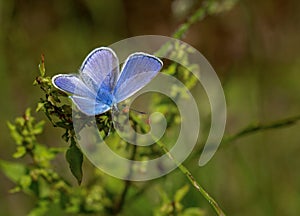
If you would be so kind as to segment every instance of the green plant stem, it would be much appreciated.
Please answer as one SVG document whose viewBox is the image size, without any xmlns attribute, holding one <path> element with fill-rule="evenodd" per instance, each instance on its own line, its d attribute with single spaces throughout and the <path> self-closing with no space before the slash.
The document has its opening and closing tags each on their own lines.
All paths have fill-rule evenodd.
<svg viewBox="0 0 300 216">
<path fill-rule="evenodd" d="M 180 39 L 183 38 L 192 25 L 204 19 L 206 16 L 211 15 L 217 14 L 231 9 L 238 1 L 238 0 L 227 1 L 225 0 L 224 1 L 220 0 L 221 1 L 215 0 L 204 0 L 202 3 L 201 7 L 196 10 L 190 17 L 188 17 L 187 21 L 179 26 L 173 34 L 172 37 L 176 39 Z"/>
<path fill-rule="evenodd" d="M 191 25 L 195 24 L 195 23 L 204 19 L 207 13 L 207 9 L 209 8 L 209 2 L 211 1 L 204 1 L 202 5 L 199 9 L 197 9 L 195 13 L 194 13 L 188 18 L 186 22 L 180 25 L 175 31 L 172 36 L 173 38 L 178 39 L 182 38 L 187 32 L 190 29 Z"/>
<path fill-rule="evenodd" d="M 176 39 L 180 39 L 184 37 L 184 36 L 193 24 L 204 19 L 206 15 L 211 1 L 209 0 L 205 1 L 204 1 L 201 7 L 187 19 L 187 21 L 180 25 L 175 31 L 172 35 L 172 37 Z M 169 41 L 162 45 L 160 49 L 154 53 L 155 55 L 160 56 L 164 56 L 169 50 L 169 46 L 173 44 L 169 43 L 171 42 Z"/>
<path fill-rule="evenodd" d="M 300 115 L 296 115 L 298 116 L 295 116 L 278 120 L 268 123 L 259 123 L 250 125 L 241 130 L 240 131 L 233 135 L 231 135 L 223 139 L 222 144 L 224 144 L 232 142 L 244 136 L 249 135 L 262 131 L 264 131 L 272 129 L 277 129 L 287 127 L 296 124 L 299 120 L 300 122 Z"/>
<path fill-rule="evenodd" d="M 114 210 L 114 213 L 117 214 L 122 211 L 122 209 L 124 205 L 126 196 L 130 187 L 131 183 L 131 181 L 130 180 L 125 180 L 125 183 L 124 188 L 121 194 L 119 201 L 118 201 L 116 206 Z M 135 158 L 137 150 L 137 145 L 133 145 L 132 153 L 130 159 L 130 161 L 133 161 Z M 130 178 L 132 174 L 132 167 L 131 165 L 129 171 L 128 175 L 128 179 L 130 179 Z M 135 136 L 134 139 L 136 139 L 136 134 L 133 136 Z"/>
<path fill-rule="evenodd" d="M 233 142 L 243 137 L 268 130 L 285 128 L 286 127 L 291 126 L 299 122 L 300 120 L 300 115 L 296 115 L 296 116 L 285 118 L 267 123 L 259 123 L 251 124 L 232 135 L 228 135 L 224 137 L 220 145 L 219 149 L 221 149 L 229 146 L 228 144 Z M 198 151 L 197 149 L 197 153 L 201 153 L 203 151 L 205 143 L 201 143 L 200 146 L 202 146 Z M 194 158 L 195 157 L 199 154 L 194 154 Z"/>
<path fill-rule="evenodd" d="M 225 216 L 225 214 L 219 206 L 218 204 L 205 190 L 197 181 L 193 176 L 189 170 L 182 164 L 181 164 L 176 160 L 165 146 L 161 141 L 157 141 L 156 143 L 162 150 L 177 166 L 182 173 L 186 176 L 193 186 L 195 188 L 199 191 L 204 198 L 208 201 L 215 211 L 219 216 Z"/>
<path fill-rule="evenodd" d="M 189 170 L 182 164 L 177 161 L 170 152 L 165 146 L 163 142 L 162 142 L 158 139 L 154 137 L 152 137 L 156 140 L 158 140 L 156 143 L 165 154 L 174 162 L 182 173 L 186 176 L 193 186 L 195 188 L 199 191 L 204 198 L 208 201 L 215 211 L 219 216 L 225 216 L 225 214 L 219 206 L 218 204 L 205 190 L 197 181 L 193 176 Z M 145 133 L 146 131 L 144 124 L 142 124 L 136 116 L 132 115 L 131 114 L 132 119 L 137 123 L 138 123 L 140 127 L 142 132 Z"/>
</svg>

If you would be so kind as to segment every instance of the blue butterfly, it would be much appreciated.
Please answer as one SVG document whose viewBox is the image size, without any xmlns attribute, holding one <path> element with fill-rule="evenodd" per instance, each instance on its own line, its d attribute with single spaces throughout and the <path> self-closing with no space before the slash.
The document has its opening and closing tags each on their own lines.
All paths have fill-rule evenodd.
<svg viewBox="0 0 300 216">
<path fill-rule="evenodd" d="M 122 67 L 121 73 L 119 70 L 119 61 L 115 53 L 112 49 L 104 47 L 93 49 L 83 62 L 80 68 L 79 74 L 60 74 L 53 77 L 52 82 L 55 87 L 67 93 L 74 94 L 70 97 L 81 112 L 89 116 L 97 115 L 105 112 L 116 106 L 116 104 L 123 101 L 133 95 L 151 81 L 158 73 L 161 69 L 163 65 L 162 61 L 155 56 L 140 52 L 132 53 L 126 60 Z"/>
</svg>

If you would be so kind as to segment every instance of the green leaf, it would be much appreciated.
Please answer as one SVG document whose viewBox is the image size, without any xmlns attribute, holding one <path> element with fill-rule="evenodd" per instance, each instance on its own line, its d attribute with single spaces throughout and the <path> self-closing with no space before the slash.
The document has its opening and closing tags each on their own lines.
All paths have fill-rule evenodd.
<svg viewBox="0 0 300 216">
<path fill-rule="evenodd" d="M 5 175 L 6 176 L 12 181 L 15 183 L 19 182 L 20 178 L 24 175 L 25 175 L 26 171 L 26 167 L 24 165 L 17 163 L 10 162 L 6 161 L 0 160 L 0 168 Z"/>
<path fill-rule="evenodd" d="M 25 121 L 24 117 L 17 117 L 15 120 L 15 124 L 22 127 L 23 126 L 25 125 Z"/>
<path fill-rule="evenodd" d="M 176 202 L 180 202 L 187 193 L 189 189 L 189 187 L 190 186 L 186 185 L 184 186 L 178 190 L 176 192 L 174 196 L 174 201 Z"/>
<path fill-rule="evenodd" d="M 41 134 L 43 132 L 43 128 L 45 123 L 45 121 L 41 120 L 43 121 L 41 121 L 34 125 L 33 130 L 32 129 L 33 134 L 37 135 L 35 134 Z"/>
<path fill-rule="evenodd" d="M 21 187 L 19 186 L 17 186 L 9 190 L 9 193 L 13 193 L 11 194 L 16 193 L 21 191 Z"/>
<path fill-rule="evenodd" d="M 7 122 L 8 127 L 10 131 L 10 134 L 13 139 L 16 143 L 17 145 L 21 145 L 23 140 L 23 138 L 17 130 L 17 127 L 9 122 Z"/>
<path fill-rule="evenodd" d="M 80 186 L 82 179 L 82 171 L 83 155 L 81 151 L 76 145 L 75 141 L 73 140 L 71 143 L 71 145 L 67 151 L 66 154 L 66 160 L 68 161 L 70 169 L 73 175 L 77 180 L 77 181 Z"/>
<path fill-rule="evenodd" d="M 14 158 L 19 158 L 23 157 L 26 153 L 26 147 L 22 146 L 18 146 L 15 153 L 13 155 Z"/>
<path fill-rule="evenodd" d="M 193 207 L 185 209 L 183 213 L 182 212 L 181 216 L 204 216 L 205 214 L 205 212 L 199 208 L 195 207 Z"/>
<path fill-rule="evenodd" d="M 27 108 L 25 112 L 25 117 L 23 117 L 27 120 L 29 120 L 31 116 L 31 109 L 29 108 Z"/>
<path fill-rule="evenodd" d="M 167 69 L 163 71 L 165 73 L 170 75 L 174 75 L 176 73 L 177 65 L 178 64 L 171 64 Z"/>
<path fill-rule="evenodd" d="M 56 101 L 54 97 L 52 96 L 50 96 L 46 99 L 54 106 L 56 106 Z"/>
<path fill-rule="evenodd" d="M 41 61 L 39 65 L 38 65 L 41 76 L 44 77 L 45 75 L 45 67 L 44 60 L 44 56 L 42 53 L 41 57 Z"/>
<path fill-rule="evenodd" d="M 50 186 L 51 187 L 46 181 L 44 178 L 39 178 L 38 181 L 38 186 L 37 184 L 38 188 L 37 190 L 38 192 L 38 197 L 41 198 L 46 198 L 51 196 L 51 190 Z"/>
<path fill-rule="evenodd" d="M 45 214 L 49 209 L 50 201 L 46 200 L 39 200 L 37 206 L 33 209 L 32 209 L 28 215 L 29 216 L 41 216 L 45 215 Z"/>
<path fill-rule="evenodd" d="M 72 127 L 72 123 L 71 125 L 70 123 L 61 121 L 62 122 L 56 122 L 56 126 L 59 127 L 67 129 L 70 129 L 68 130 L 72 129 L 73 125 Z"/>
<path fill-rule="evenodd" d="M 23 175 L 20 179 L 19 183 L 22 188 L 23 189 L 27 190 L 30 186 L 32 181 L 31 177 L 28 175 Z"/>
<path fill-rule="evenodd" d="M 35 161 L 42 167 L 49 167 L 50 163 L 51 160 L 55 158 L 56 154 L 55 152 L 48 148 L 44 146 L 39 144 L 35 144 L 35 148 L 33 149 L 34 157 Z"/>
<path fill-rule="evenodd" d="M 40 102 L 37 104 L 36 111 L 36 112 L 40 111 L 43 107 L 44 109 L 44 104 L 46 103 Z"/>
</svg>

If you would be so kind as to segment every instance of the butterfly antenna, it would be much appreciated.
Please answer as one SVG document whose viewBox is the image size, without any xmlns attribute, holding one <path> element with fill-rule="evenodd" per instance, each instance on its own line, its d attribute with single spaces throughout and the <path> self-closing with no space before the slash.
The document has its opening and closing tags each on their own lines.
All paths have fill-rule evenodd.
<svg viewBox="0 0 300 216">
<path fill-rule="evenodd" d="M 135 109 L 129 108 L 130 110 L 140 114 L 145 115 L 148 113 L 141 111 Z"/>
<path fill-rule="evenodd" d="M 139 114 L 145 115 L 148 113 L 146 112 L 141 111 L 131 108 L 130 108 L 124 104 L 122 105 L 123 109 L 123 112 L 126 112 L 133 111 Z"/>
</svg>

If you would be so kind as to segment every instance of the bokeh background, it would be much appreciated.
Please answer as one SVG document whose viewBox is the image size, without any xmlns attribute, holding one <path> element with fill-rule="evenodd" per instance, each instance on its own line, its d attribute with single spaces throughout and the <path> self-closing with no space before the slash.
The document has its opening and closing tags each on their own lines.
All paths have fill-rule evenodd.
<svg viewBox="0 0 300 216">
<path fill-rule="evenodd" d="M 23 114 L 28 106 L 34 107 L 42 93 L 31 84 L 38 73 L 38 65 L 42 52 L 45 56 L 47 75 L 75 72 L 88 52 L 96 47 L 108 45 L 131 36 L 153 34 L 170 36 L 181 23 L 198 8 L 201 2 L 196 0 L 117 0 L 113 1 L 83 0 L 48 1 L 30 0 L 0 0 L 0 93 L 1 99 L 0 120 L 0 158 L 7 160 L 13 160 L 11 156 L 15 149 L 14 143 L 10 138 L 6 123 Z M 239 2 L 228 12 L 208 17 L 191 27 L 183 40 L 198 49 L 211 63 L 222 81 L 227 100 L 228 109 L 227 134 L 231 134 L 252 123 L 267 122 L 300 114 L 300 2 L 296 0 L 272 0 L 258 1 L 244 0 Z M 300 211 L 300 123 L 285 128 L 257 133 L 226 144 L 205 167 L 197 167 L 197 160 L 189 160 L 186 164 L 206 189 L 218 202 L 229 215 L 297 215 Z M 25 215 L 33 205 L 35 199 L 25 194 L 11 194 L 7 191 L 14 186 L 0 171 L 0 215 Z M 197 192 L 191 189 L 184 201 L 186 205 L 199 206 L 206 210 L 209 215 L 213 215 L 208 204 Z M 41 140 L 48 145 L 59 145 L 61 132 L 48 127 Z M 134 215 L 143 212 L 150 215 L 151 209 L 142 201 L 137 200 L 126 209 Z M 176 178 L 172 185 L 165 185 L 167 191 L 175 190 L 186 181 L 185 177 L 175 172 L 165 178 L 169 179 Z M 41 119 L 43 114 L 37 114 Z M 65 163 L 62 157 L 61 164 Z"/>
</svg>

